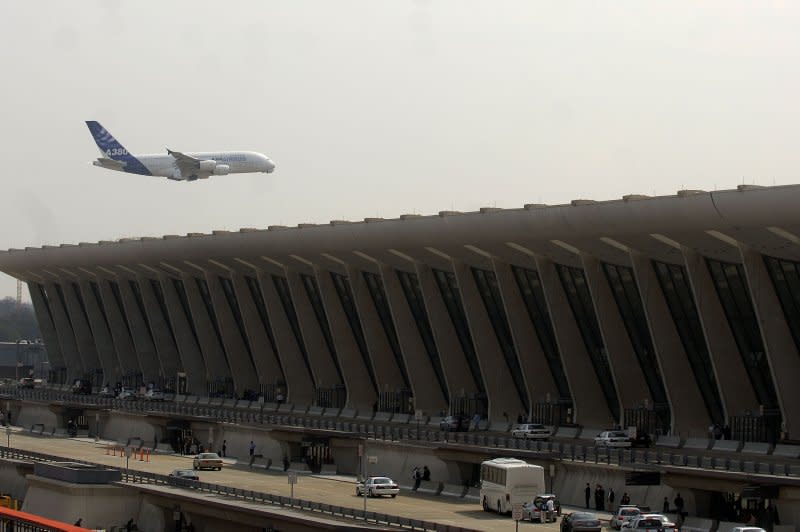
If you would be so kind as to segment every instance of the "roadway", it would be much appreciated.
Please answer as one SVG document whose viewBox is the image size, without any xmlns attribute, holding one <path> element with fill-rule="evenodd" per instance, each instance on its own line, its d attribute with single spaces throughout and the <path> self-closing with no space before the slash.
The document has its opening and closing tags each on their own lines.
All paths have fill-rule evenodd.
<svg viewBox="0 0 800 532">
<path fill-rule="evenodd" d="M 482 511 L 477 502 L 449 497 L 428 496 L 403 490 L 397 498 L 379 498 L 367 500 L 367 510 L 402 516 L 407 516 L 448 525 L 487 531 L 515 530 L 514 522 L 508 517 Z M 83 438 L 58 438 L 35 436 L 16 431 L 11 437 L 11 446 L 35 452 L 97 463 L 124 469 L 126 465 L 126 458 L 106 454 L 106 445 Z M 239 465 L 235 459 L 226 459 L 226 467 L 219 471 L 205 471 L 198 473 L 202 481 L 280 495 L 288 497 L 291 493 L 286 474 L 262 469 L 250 469 L 245 465 Z M 355 484 L 352 477 L 317 476 L 300 474 L 294 489 L 294 498 L 316 501 L 358 509 L 363 508 L 363 498 L 355 497 Z M 129 462 L 130 469 L 168 475 L 175 468 L 192 468 L 192 457 L 174 455 L 152 454 L 149 462 L 131 458 Z M 520 521 L 520 528 L 547 531 L 559 530 L 559 523 L 540 524 Z"/>
</svg>

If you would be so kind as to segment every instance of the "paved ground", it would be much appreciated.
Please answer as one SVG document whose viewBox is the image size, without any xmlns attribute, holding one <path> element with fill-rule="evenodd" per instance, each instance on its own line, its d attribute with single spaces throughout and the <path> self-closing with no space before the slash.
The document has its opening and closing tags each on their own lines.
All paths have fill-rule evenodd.
<svg viewBox="0 0 800 532">
<path fill-rule="evenodd" d="M 488 531 L 505 530 L 515 530 L 515 523 L 508 517 L 484 512 L 476 502 L 447 497 L 427 496 L 409 492 L 402 492 L 397 498 L 367 499 L 368 510 L 432 521 L 439 523 Z M 41 437 L 15 432 L 11 437 L 11 447 L 125 468 L 126 458 L 107 454 L 106 446 L 91 440 Z M 244 465 L 236 464 L 235 460 L 229 460 L 229 466 L 220 471 L 209 471 L 199 472 L 202 481 L 288 496 L 290 492 L 286 474 L 262 470 L 250 470 Z M 355 496 L 355 485 L 352 477 L 341 477 L 300 475 L 294 490 L 294 496 L 301 499 L 319 501 L 354 508 L 363 508 L 363 499 Z M 129 465 L 131 469 L 167 474 L 175 468 L 191 468 L 191 457 L 153 454 L 148 462 L 131 459 Z M 519 529 L 550 531 L 559 530 L 560 523 L 539 524 L 520 522 Z"/>
</svg>

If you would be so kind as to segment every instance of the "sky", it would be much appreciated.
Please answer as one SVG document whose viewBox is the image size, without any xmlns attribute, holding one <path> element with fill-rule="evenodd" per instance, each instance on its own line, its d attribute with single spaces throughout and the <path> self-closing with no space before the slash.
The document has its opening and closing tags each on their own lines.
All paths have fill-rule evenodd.
<svg viewBox="0 0 800 532">
<path fill-rule="evenodd" d="M 513 208 L 528 203 L 560 204 L 575 199 L 608 200 L 627 194 L 673 194 L 680 189 L 729 189 L 741 184 L 777 185 L 795 183 L 800 159 L 800 1 L 640 1 L 299 0 L 219 1 L 81 0 L 72 1 L 5 0 L 0 9 L 0 143 L 2 196 L 0 249 L 254 227 L 433 213 L 443 210 L 471 211 L 486 206 Z M 189 183 L 109 171 L 89 164 L 99 154 L 83 121 L 98 120 L 131 152 L 247 150 L 265 152 L 278 166 L 273 174 L 229 175 Z M 0 273 L 0 297 L 16 295 L 15 280 Z"/>
</svg>

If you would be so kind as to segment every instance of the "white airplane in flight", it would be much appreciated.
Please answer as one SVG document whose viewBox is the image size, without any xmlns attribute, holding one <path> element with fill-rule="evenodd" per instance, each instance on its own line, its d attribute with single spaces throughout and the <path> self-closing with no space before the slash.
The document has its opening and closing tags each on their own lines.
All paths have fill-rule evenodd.
<svg viewBox="0 0 800 532">
<path fill-rule="evenodd" d="M 273 172 L 276 166 L 270 159 L 261 153 L 245 151 L 225 152 L 207 152 L 183 153 L 167 149 L 167 155 L 153 154 L 131 155 L 98 121 L 85 121 L 102 155 L 92 164 L 103 168 L 135 174 L 158 176 L 180 181 L 193 181 L 199 179 L 205 179 L 213 175 L 225 175 L 235 173 Z"/>
</svg>

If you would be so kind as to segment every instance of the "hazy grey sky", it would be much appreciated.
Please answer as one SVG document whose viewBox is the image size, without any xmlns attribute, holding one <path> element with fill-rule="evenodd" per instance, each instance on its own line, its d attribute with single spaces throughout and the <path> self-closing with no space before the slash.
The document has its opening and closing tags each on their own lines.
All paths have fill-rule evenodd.
<svg viewBox="0 0 800 532">
<path fill-rule="evenodd" d="M 682 188 L 729 189 L 743 182 L 769 185 L 795 182 L 800 159 L 800 1 L 608 1 L 604 2 L 319 0 L 182 2 L 5 0 L 0 8 L 0 86 L 3 201 L 0 249 L 284 224 L 480 208 L 484 206 L 513 207 L 529 202 L 562 203 L 576 198 L 611 199 L 628 193 L 667 194 Z M 274 174 L 226 176 L 190 183 L 112 172 L 89 165 L 98 153 L 83 121 L 99 120 L 132 152 L 244 149 L 264 152 L 278 164 Z M 13 279 L 0 278 L 0 296 L 15 294 Z"/>
</svg>

